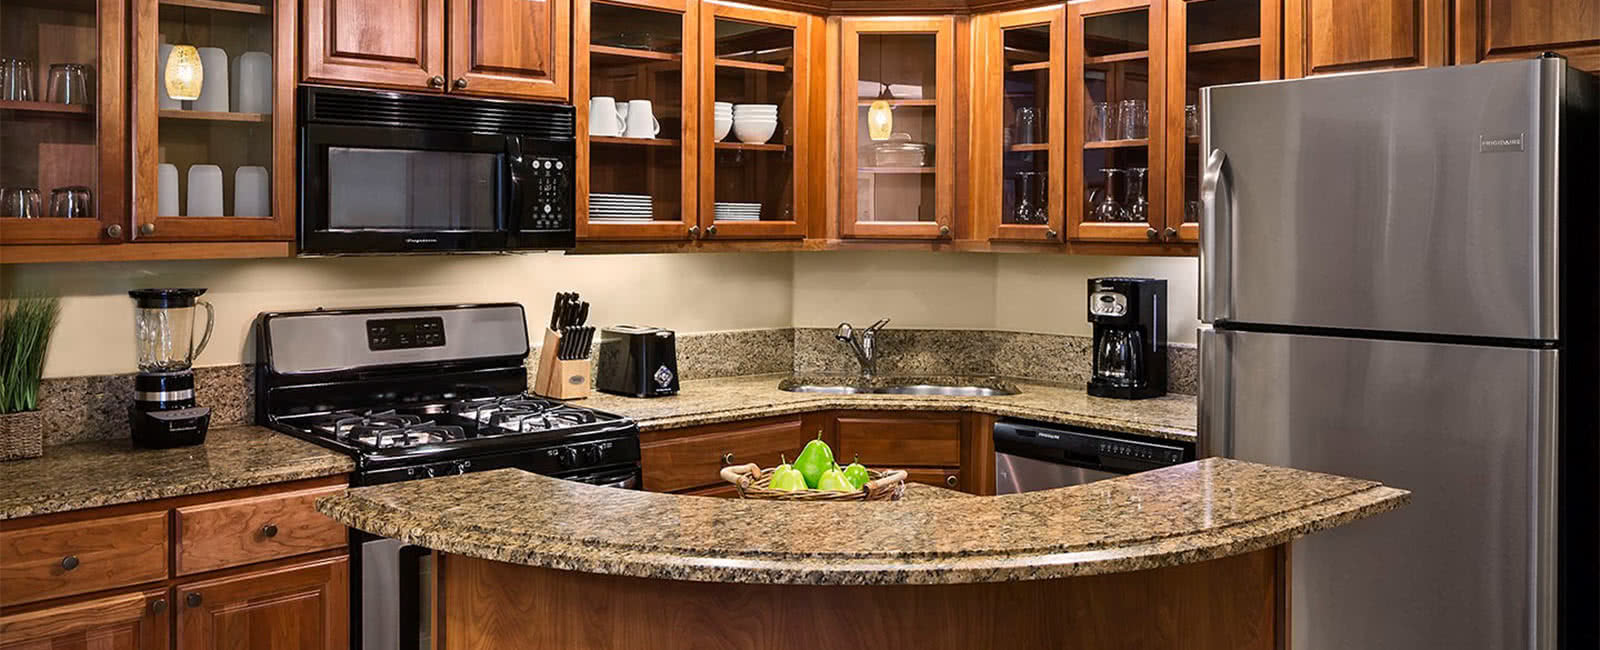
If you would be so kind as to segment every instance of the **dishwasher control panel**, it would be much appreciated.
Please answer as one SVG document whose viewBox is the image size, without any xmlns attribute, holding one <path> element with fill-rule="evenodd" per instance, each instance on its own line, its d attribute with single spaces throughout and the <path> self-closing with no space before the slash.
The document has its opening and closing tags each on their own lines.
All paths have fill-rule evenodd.
<svg viewBox="0 0 1600 650">
<path fill-rule="evenodd" d="M 997 422 L 994 428 L 995 452 L 1086 469 L 1127 474 L 1186 462 L 1194 458 L 1194 445 L 1189 443 L 1059 424 L 1045 424 L 1007 418 Z"/>
</svg>

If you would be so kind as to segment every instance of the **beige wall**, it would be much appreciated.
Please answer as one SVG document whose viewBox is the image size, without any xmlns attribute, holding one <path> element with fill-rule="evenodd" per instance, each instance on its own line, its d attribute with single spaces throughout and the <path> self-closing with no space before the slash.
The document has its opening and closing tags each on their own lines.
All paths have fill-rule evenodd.
<svg viewBox="0 0 1600 650">
<path fill-rule="evenodd" d="M 63 296 L 62 320 L 46 360 L 46 377 L 123 373 L 134 370 L 130 287 L 204 286 L 218 313 L 217 330 L 197 366 L 228 365 L 253 360 L 252 320 L 261 311 L 460 302 L 516 301 L 526 305 L 534 329 L 548 318 L 548 306 L 555 290 L 580 290 L 593 305 L 592 322 L 602 325 L 630 322 L 663 326 L 686 332 L 783 327 L 831 327 L 844 320 L 861 325 L 888 316 L 895 327 L 989 329 L 1087 335 L 1085 279 L 1103 275 L 1137 275 L 1168 278 L 1170 284 L 1171 340 L 1192 343 L 1195 329 L 1196 262 L 1191 258 L 1153 258 L 891 252 L 570 256 L 558 255 L 342 258 L 191 262 L 28 265 L 0 265 L 0 295 L 40 288 Z"/>
</svg>

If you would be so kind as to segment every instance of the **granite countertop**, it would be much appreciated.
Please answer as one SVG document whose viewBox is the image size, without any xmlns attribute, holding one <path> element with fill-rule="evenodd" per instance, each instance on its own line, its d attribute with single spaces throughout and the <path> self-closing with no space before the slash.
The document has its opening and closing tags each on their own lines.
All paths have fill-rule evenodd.
<svg viewBox="0 0 1600 650">
<path fill-rule="evenodd" d="M 347 456 L 260 426 L 228 426 L 211 429 L 204 445 L 164 450 L 135 449 L 127 438 L 48 447 L 40 458 L 0 463 L 0 521 L 16 518 L 342 474 L 353 470 L 353 461 Z"/>
<path fill-rule="evenodd" d="M 897 502 L 783 503 L 623 491 L 555 479 L 510 469 L 356 489 L 319 500 L 318 509 L 343 524 L 439 551 L 516 564 L 642 578 L 741 583 L 829 585 L 882 584 L 948 584 L 1039 579 L 1141 570 L 1203 561 L 1261 549 L 1399 507 L 1409 501 L 1410 493 L 1369 481 L 1216 458 L 1088 484 L 1027 493 L 963 499 L 907 499 Z"/>
<path fill-rule="evenodd" d="M 637 421 L 642 432 L 831 409 L 922 410 L 970 411 L 1188 441 L 1196 439 L 1197 405 L 1194 396 L 1176 395 L 1140 400 L 1129 400 L 1089 397 L 1082 386 L 1064 386 L 1020 380 L 1011 382 L 1022 390 L 1017 396 L 966 397 L 871 394 L 837 395 L 781 391 L 777 386 L 788 374 L 771 374 L 685 381 L 676 396 L 645 399 L 618 396 L 598 392 L 574 404 L 627 416 Z"/>
</svg>

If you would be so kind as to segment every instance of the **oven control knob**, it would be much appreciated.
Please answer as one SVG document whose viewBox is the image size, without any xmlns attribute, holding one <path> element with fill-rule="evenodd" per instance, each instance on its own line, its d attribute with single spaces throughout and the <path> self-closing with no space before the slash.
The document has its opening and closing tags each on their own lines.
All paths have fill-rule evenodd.
<svg viewBox="0 0 1600 650">
<path fill-rule="evenodd" d="M 601 453 L 597 446 L 593 445 L 588 445 L 581 448 L 580 452 L 584 463 L 588 465 L 596 464 L 600 461 Z"/>
<path fill-rule="evenodd" d="M 425 469 L 425 473 L 428 478 L 434 478 L 436 475 L 436 469 L 431 466 L 426 468 Z"/>
<path fill-rule="evenodd" d="M 457 474 L 465 474 L 467 471 L 468 463 L 465 461 L 456 461 L 454 464 L 454 468 Z"/>
<path fill-rule="evenodd" d="M 561 467 L 569 469 L 577 466 L 579 461 L 578 454 L 574 448 L 567 447 L 560 450 L 557 457 Z"/>
</svg>

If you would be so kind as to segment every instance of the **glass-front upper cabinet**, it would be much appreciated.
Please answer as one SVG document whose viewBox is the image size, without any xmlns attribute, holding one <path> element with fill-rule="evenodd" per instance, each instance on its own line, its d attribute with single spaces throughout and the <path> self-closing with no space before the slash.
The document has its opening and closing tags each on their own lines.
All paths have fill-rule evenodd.
<svg viewBox="0 0 1600 650">
<path fill-rule="evenodd" d="M 1168 155 L 1167 184 L 1167 221 L 1162 239 L 1197 243 L 1199 237 L 1200 187 L 1207 160 L 1200 146 L 1199 88 L 1210 86 L 1278 78 L 1280 51 L 1278 32 L 1280 3 L 1270 0 L 1172 0 L 1168 80 L 1168 109 L 1173 111 L 1168 123 L 1167 140 L 1174 154 L 1181 149 L 1182 155 Z"/>
<path fill-rule="evenodd" d="M 133 238 L 152 241 L 239 240 L 293 240 L 296 198 L 294 81 L 296 63 L 295 0 L 135 0 L 134 6 L 133 75 Z"/>
<path fill-rule="evenodd" d="M 812 120 L 812 66 L 821 63 L 811 50 L 815 18 L 803 14 L 714 1 L 701 3 L 702 36 L 701 159 L 700 218 L 703 238 L 799 238 L 805 235 L 803 216 L 810 213 L 812 147 L 807 146 Z"/>
<path fill-rule="evenodd" d="M 125 139 L 123 55 L 125 6 L 121 0 L 0 0 L 0 244 L 116 242 L 124 236 Z"/>
<path fill-rule="evenodd" d="M 1065 93 L 1066 81 L 1065 10 L 1062 4 L 975 17 L 978 37 L 975 47 L 983 61 L 975 87 L 973 172 L 993 180 L 973 183 L 973 200 L 976 222 L 993 240 L 1059 244 L 1063 225 L 1066 122 Z"/>
<path fill-rule="evenodd" d="M 954 23 L 951 17 L 932 18 L 841 18 L 840 130 L 841 235 L 848 238 L 937 239 L 953 237 L 954 162 L 957 151 L 954 122 Z"/>
<path fill-rule="evenodd" d="M 1160 241 L 1166 224 L 1164 194 L 1165 87 L 1163 83 L 1166 41 L 1164 0 L 1090 0 L 1068 5 L 1069 138 L 1071 155 L 1082 156 L 1082 165 L 1068 167 L 1068 236 L 1074 239 L 1097 241 Z"/>
<path fill-rule="evenodd" d="M 700 3 L 690 0 L 578 0 L 575 26 L 577 73 L 573 82 L 579 138 L 577 159 L 580 172 L 577 183 L 578 237 L 590 240 L 685 240 L 698 236 L 696 168 L 698 145 L 698 66 L 692 63 L 698 49 Z"/>
</svg>

